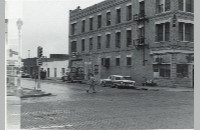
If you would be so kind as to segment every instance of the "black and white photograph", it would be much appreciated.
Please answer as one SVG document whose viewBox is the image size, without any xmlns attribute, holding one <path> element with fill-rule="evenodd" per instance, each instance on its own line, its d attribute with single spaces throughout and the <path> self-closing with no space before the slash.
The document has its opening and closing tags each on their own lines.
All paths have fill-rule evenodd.
<svg viewBox="0 0 200 130">
<path fill-rule="evenodd" d="M 6 99 L 6 130 L 134 130 L 143 129 L 150 130 L 173 129 L 183 129 L 194 130 L 194 9 L 194 0 L 5 0 L 5 33 L 6 81 L 5 93 Z"/>
</svg>

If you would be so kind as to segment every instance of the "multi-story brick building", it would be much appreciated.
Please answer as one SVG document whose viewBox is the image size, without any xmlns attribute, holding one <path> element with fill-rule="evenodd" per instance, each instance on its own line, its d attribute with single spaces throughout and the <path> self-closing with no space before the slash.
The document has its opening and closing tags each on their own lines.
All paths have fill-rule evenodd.
<svg viewBox="0 0 200 130">
<path fill-rule="evenodd" d="M 130 75 L 137 83 L 141 83 L 148 79 L 153 79 L 161 86 L 186 86 L 190 87 L 193 86 L 193 59 L 194 55 L 193 28 L 193 21 L 194 17 L 193 8 L 193 0 L 113 0 L 107 0 L 84 9 L 79 8 L 70 11 L 70 26 L 69 45 L 71 58 L 70 63 L 70 67 L 79 67 L 83 69 L 86 75 L 90 72 L 93 72 L 98 78 L 105 78 L 111 74 Z"/>
</svg>

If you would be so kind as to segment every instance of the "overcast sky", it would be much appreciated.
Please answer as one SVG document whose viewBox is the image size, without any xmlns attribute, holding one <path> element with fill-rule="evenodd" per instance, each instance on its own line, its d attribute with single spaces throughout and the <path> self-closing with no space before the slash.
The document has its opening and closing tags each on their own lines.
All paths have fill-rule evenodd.
<svg viewBox="0 0 200 130">
<path fill-rule="evenodd" d="M 37 47 L 37 46 L 41 46 L 43 47 L 43 51 L 45 56 L 49 56 L 49 54 L 56 53 L 60 53 L 67 54 L 68 52 L 68 28 L 69 14 L 69 10 L 73 10 L 79 6 L 83 9 L 84 8 L 95 4 L 104 0 L 24 0 L 20 6 L 22 6 L 22 18 L 24 25 L 23 23 L 22 30 L 22 57 L 27 59 L 28 55 L 28 50 L 30 50 L 31 54 L 30 53 L 31 57 L 36 57 Z M 13 11 L 9 11 L 11 15 L 20 15 L 16 13 L 15 14 L 15 9 L 19 8 L 19 5 L 17 8 L 16 4 L 12 4 L 15 6 L 13 6 L 9 9 Z"/>
</svg>

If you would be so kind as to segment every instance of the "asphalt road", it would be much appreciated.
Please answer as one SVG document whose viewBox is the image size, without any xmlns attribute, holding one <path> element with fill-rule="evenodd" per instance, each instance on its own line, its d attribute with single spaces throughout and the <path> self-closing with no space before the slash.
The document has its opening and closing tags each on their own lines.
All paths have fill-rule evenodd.
<svg viewBox="0 0 200 130">
<path fill-rule="evenodd" d="M 45 129 L 49 130 L 52 129 L 59 130 L 57 129 L 78 130 L 121 130 L 144 129 L 193 129 L 194 119 L 193 121 L 194 113 L 194 96 L 193 92 L 158 91 L 153 91 L 135 90 L 97 87 L 97 93 L 86 94 L 87 85 L 77 84 L 66 84 L 46 83 L 42 83 L 41 86 L 44 91 L 52 93 L 54 96 L 43 97 L 39 97 L 22 99 L 21 104 L 21 128 L 26 129 Z M 34 88 L 34 81 L 22 80 L 22 86 L 28 88 Z"/>
</svg>

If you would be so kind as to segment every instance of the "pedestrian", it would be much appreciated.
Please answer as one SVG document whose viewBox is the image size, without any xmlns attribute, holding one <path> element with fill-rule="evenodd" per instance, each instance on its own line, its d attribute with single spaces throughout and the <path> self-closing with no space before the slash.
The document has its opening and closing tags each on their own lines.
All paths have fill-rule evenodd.
<svg viewBox="0 0 200 130">
<path fill-rule="evenodd" d="M 93 74 L 90 74 L 89 77 L 89 86 L 88 90 L 85 91 L 87 92 L 88 94 L 91 89 L 92 89 L 93 93 L 96 93 L 95 86 L 95 82 L 96 82 Z"/>
</svg>

